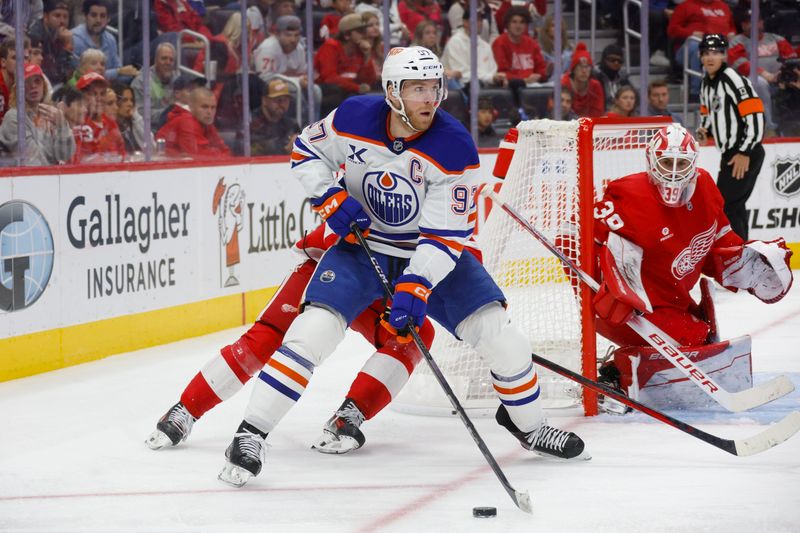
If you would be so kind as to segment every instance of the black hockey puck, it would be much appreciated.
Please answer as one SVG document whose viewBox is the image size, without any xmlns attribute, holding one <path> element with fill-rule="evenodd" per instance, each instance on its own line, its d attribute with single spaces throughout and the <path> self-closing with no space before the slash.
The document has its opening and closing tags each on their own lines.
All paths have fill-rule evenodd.
<svg viewBox="0 0 800 533">
<path fill-rule="evenodd" d="M 495 517 L 497 514 L 497 509 L 494 507 L 473 507 L 473 517 L 480 518 L 484 518 Z"/>
</svg>

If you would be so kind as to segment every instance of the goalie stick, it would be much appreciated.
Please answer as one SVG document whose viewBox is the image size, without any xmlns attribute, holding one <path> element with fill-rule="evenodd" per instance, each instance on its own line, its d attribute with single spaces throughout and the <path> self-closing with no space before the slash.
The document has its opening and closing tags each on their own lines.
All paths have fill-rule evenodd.
<svg viewBox="0 0 800 533">
<path fill-rule="evenodd" d="M 519 491 L 513 488 L 489 449 L 461 405 L 455 394 L 414 327 L 409 316 L 409 330 L 414 342 L 424 357 L 453 407 L 457 412 L 486 460 L 499 480 L 503 487 L 519 509 L 528 513 L 532 513 L 532 505 L 529 493 L 525 491 Z M 391 299 L 393 295 L 393 290 L 381 267 L 375 258 L 359 227 L 354 222 L 351 226 L 351 230 L 369 259 L 374 271 L 383 285 L 386 297 Z"/>
<path fill-rule="evenodd" d="M 737 439 L 725 439 L 708 433 L 657 410 L 646 406 L 607 386 L 561 366 L 538 355 L 532 354 L 533 362 L 541 366 L 568 378 L 598 393 L 609 397 L 718 448 L 733 455 L 740 456 L 754 455 L 773 447 L 787 440 L 800 430 L 800 412 L 794 411 L 778 422 L 757 434 L 750 437 Z"/>
<path fill-rule="evenodd" d="M 727 410 L 733 412 L 745 411 L 765 404 L 794 391 L 794 386 L 788 378 L 782 375 L 752 388 L 733 393 L 724 389 L 700 369 L 684 354 L 679 350 L 677 342 L 643 316 L 638 311 L 625 323 L 630 327 L 667 360 L 708 395 Z M 512 207 L 505 202 L 490 188 L 486 186 L 481 193 L 490 199 L 543 245 L 595 292 L 600 288 L 599 283 L 581 269 L 560 250 L 526 220 Z"/>
</svg>

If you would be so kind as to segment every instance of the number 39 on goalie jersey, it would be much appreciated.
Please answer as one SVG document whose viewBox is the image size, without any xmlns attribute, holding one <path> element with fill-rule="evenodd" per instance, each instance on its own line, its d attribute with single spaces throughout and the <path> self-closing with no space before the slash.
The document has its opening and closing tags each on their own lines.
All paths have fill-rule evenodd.
<svg viewBox="0 0 800 533">
<path fill-rule="evenodd" d="M 359 201 L 372 218 L 368 240 L 375 251 L 397 257 L 411 258 L 407 272 L 423 276 L 435 285 L 451 271 L 473 231 L 474 221 L 474 197 L 479 159 L 474 143 L 465 128 L 451 116 L 439 109 L 430 128 L 423 133 L 404 139 L 394 139 L 389 132 L 389 107 L 380 96 L 360 96 L 348 99 L 326 118 L 305 128 L 296 140 L 291 158 L 293 171 L 311 198 L 320 197 L 331 187 L 337 185 L 335 172 L 344 167 L 343 185 L 351 196 Z"/>
</svg>

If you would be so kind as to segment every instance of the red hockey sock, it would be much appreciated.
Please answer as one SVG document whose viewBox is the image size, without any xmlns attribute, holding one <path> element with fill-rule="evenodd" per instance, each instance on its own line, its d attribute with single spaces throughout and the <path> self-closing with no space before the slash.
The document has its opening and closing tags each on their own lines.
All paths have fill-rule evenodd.
<svg viewBox="0 0 800 533">
<path fill-rule="evenodd" d="M 183 392 L 181 396 L 180 400 L 192 416 L 198 419 L 222 401 L 214 392 L 208 384 L 201 372 L 198 372 Z"/>
<path fill-rule="evenodd" d="M 370 419 L 388 405 L 392 398 L 385 385 L 375 378 L 363 372 L 359 372 L 350 389 L 346 397 L 352 400 L 363 414 L 366 420 Z"/>
</svg>

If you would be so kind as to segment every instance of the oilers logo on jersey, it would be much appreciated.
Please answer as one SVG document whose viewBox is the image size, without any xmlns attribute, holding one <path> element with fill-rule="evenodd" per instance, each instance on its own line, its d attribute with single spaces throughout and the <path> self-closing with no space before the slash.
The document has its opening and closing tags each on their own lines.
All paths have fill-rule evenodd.
<svg viewBox="0 0 800 533">
<path fill-rule="evenodd" d="M 403 226 L 416 218 L 420 203 L 414 187 L 405 177 L 386 171 L 375 171 L 364 174 L 362 184 L 363 195 L 371 214 L 389 226 Z"/>
</svg>

